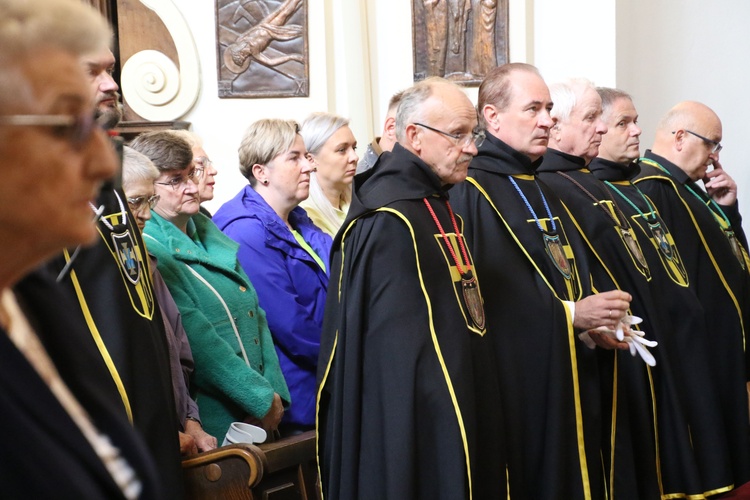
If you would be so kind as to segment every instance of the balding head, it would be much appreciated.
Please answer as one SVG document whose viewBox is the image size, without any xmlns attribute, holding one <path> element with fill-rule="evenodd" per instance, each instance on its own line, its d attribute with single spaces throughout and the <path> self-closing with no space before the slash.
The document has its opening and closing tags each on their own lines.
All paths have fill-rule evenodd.
<svg viewBox="0 0 750 500">
<path fill-rule="evenodd" d="M 684 101 L 677 104 L 665 114 L 658 124 L 652 152 L 665 158 L 679 167 L 693 180 L 698 180 L 703 178 L 709 166 L 720 157 L 717 147 L 722 138 L 722 124 L 717 114 L 709 107 L 701 103 L 693 101 Z"/>
<path fill-rule="evenodd" d="M 460 87 L 442 78 L 431 78 L 418 83 L 405 91 L 399 104 L 396 119 L 396 130 L 399 143 L 424 161 L 440 178 L 443 184 L 452 184 L 462 181 L 466 176 L 469 162 L 478 151 L 472 136 L 477 126 L 477 116 L 475 108 Z"/>
</svg>

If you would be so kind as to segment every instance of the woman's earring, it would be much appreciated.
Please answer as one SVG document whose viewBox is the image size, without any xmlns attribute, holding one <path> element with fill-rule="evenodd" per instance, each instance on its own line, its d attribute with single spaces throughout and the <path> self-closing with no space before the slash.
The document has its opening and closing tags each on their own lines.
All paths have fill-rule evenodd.
<svg viewBox="0 0 750 500">
<path fill-rule="evenodd" d="M 269 182 L 268 179 L 265 179 L 261 182 L 265 185 L 268 185 Z"/>
</svg>

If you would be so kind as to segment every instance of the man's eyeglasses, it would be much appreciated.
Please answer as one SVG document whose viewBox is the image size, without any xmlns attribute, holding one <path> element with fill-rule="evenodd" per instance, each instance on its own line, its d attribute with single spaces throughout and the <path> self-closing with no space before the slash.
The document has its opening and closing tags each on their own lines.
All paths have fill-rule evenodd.
<svg viewBox="0 0 750 500">
<path fill-rule="evenodd" d="M 90 138 L 93 132 L 98 126 L 93 114 L 88 112 L 77 115 L 8 115 L 0 116 L 0 126 L 35 126 L 50 127 L 55 135 L 69 141 L 76 149 L 80 149 Z"/>
<path fill-rule="evenodd" d="M 196 168 L 193 168 L 187 175 L 186 177 L 179 177 L 173 178 L 166 182 L 155 182 L 155 184 L 167 186 L 171 187 L 176 192 L 181 186 L 183 189 L 191 183 L 195 183 L 196 179 Z"/>
<path fill-rule="evenodd" d="M 694 132 L 690 130 L 685 129 L 684 131 L 697 137 L 706 143 L 711 149 L 711 154 L 718 154 L 723 148 L 720 142 L 708 138 Z"/>
<path fill-rule="evenodd" d="M 454 134 L 448 133 L 430 126 L 415 122 L 414 125 L 416 125 L 427 129 L 443 135 L 452 139 L 457 146 L 463 148 L 467 146 L 473 141 L 476 147 L 480 147 L 485 139 L 485 134 L 483 131 L 461 134 Z"/>
<path fill-rule="evenodd" d="M 160 195 L 155 194 L 149 197 L 142 196 L 131 198 L 127 198 L 127 201 L 130 207 L 132 212 L 139 212 L 143 207 L 147 205 L 151 209 L 155 208 L 160 198 Z"/>
</svg>

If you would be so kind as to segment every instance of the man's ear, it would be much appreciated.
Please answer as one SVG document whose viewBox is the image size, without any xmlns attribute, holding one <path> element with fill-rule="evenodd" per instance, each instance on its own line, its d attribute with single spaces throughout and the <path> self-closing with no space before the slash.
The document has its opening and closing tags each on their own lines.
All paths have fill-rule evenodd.
<svg viewBox="0 0 750 500">
<path fill-rule="evenodd" d="M 396 126 L 396 122 L 395 117 L 390 116 L 386 118 L 383 131 L 383 137 L 387 137 L 390 141 L 396 142 L 396 134 L 395 130 Z"/>
<path fill-rule="evenodd" d="M 678 130 L 675 132 L 673 132 L 674 138 L 673 144 L 676 151 L 682 151 L 684 144 L 686 134 L 684 130 Z"/>
<path fill-rule="evenodd" d="M 420 129 L 414 123 L 407 125 L 404 136 L 405 134 L 406 141 L 408 146 L 415 151 L 420 152 L 421 150 L 421 142 L 422 134 L 420 133 Z"/>
<path fill-rule="evenodd" d="M 550 138 L 552 138 L 559 143 L 561 138 L 562 130 L 562 126 L 560 122 L 557 118 L 553 118 L 554 123 L 552 127 L 550 127 Z"/>
<path fill-rule="evenodd" d="M 498 116 L 499 114 L 497 109 L 494 105 L 490 104 L 486 104 L 481 111 L 482 115 L 487 126 L 486 129 L 493 131 L 497 131 L 499 127 L 498 122 Z"/>
</svg>

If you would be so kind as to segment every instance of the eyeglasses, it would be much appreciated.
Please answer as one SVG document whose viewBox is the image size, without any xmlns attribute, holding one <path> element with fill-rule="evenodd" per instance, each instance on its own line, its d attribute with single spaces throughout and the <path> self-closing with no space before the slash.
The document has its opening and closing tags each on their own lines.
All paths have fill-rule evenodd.
<svg viewBox="0 0 750 500">
<path fill-rule="evenodd" d="M 194 178 L 199 179 L 203 176 L 205 169 L 212 167 L 213 163 L 208 157 L 203 156 L 201 157 L 194 158 L 194 164 L 196 165 L 195 170 Z"/>
<path fill-rule="evenodd" d="M 213 163 L 208 157 L 202 156 L 203 157 L 198 157 L 194 158 L 194 162 L 197 166 L 197 168 L 206 168 L 210 167 L 214 164 Z"/>
<path fill-rule="evenodd" d="M 414 123 L 414 125 L 420 126 L 429 130 L 436 132 L 452 139 L 456 145 L 462 148 L 466 147 L 473 141 L 476 147 L 480 147 L 485 139 L 485 134 L 483 131 L 461 134 L 451 134 L 435 128 L 419 123 Z"/>
<path fill-rule="evenodd" d="M 723 148 L 720 142 L 705 137 L 692 131 L 686 129 L 685 132 L 693 135 L 704 141 L 707 145 L 711 147 L 711 154 L 718 154 Z"/>
<path fill-rule="evenodd" d="M 186 187 L 192 182 L 194 183 L 196 179 L 196 168 L 193 168 L 187 175 L 186 177 L 177 177 L 170 180 L 166 182 L 155 182 L 155 184 L 169 186 L 176 192 L 181 186 L 183 189 Z"/>
<path fill-rule="evenodd" d="M 79 115 L 10 115 L 0 116 L 0 125 L 11 126 L 34 126 L 51 127 L 55 135 L 69 141 L 76 149 L 80 149 L 88 141 L 92 134 L 99 126 L 94 117 L 93 113 L 86 112 Z"/>
<path fill-rule="evenodd" d="M 160 198 L 160 195 L 155 194 L 149 197 L 143 196 L 132 198 L 127 198 L 127 201 L 130 207 L 132 212 L 139 212 L 143 207 L 147 205 L 149 209 L 153 209 L 157 204 Z"/>
</svg>

